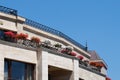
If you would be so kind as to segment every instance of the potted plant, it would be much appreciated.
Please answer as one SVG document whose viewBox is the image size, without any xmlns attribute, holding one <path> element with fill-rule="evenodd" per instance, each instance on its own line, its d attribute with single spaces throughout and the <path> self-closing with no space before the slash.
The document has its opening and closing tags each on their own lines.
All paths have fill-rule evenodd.
<svg viewBox="0 0 120 80">
<path fill-rule="evenodd" d="M 97 67 L 98 71 L 100 72 L 102 67 L 106 66 L 101 62 L 90 62 L 90 65 L 96 67 Z"/>
<path fill-rule="evenodd" d="M 90 62 L 90 65 L 97 67 L 103 67 L 105 65 L 101 62 Z"/>
<path fill-rule="evenodd" d="M 39 43 L 40 41 L 41 40 L 37 37 L 32 37 L 31 40 L 32 42 Z"/>
<path fill-rule="evenodd" d="M 23 40 L 27 39 L 28 35 L 29 34 L 20 33 L 16 35 L 16 38 L 19 39 Z"/>
<path fill-rule="evenodd" d="M 24 42 L 24 40 L 25 42 L 28 36 L 28 34 L 20 33 L 16 35 L 17 42 L 21 44 L 25 43 Z"/>
<path fill-rule="evenodd" d="M 78 55 L 74 52 L 69 53 L 73 56 L 74 56 Z"/>
<path fill-rule="evenodd" d="M 5 40 L 13 42 L 15 39 L 15 33 L 11 31 L 6 31 L 8 32 L 4 32 L 5 38 Z"/>
<path fill-rule="evenodd" d="M 67 55 L 68 51 L 65 49 L 63 49 L 62 48 L 61 53 L 66 53 Z"/>
<path fill-rule="evenodd" d="M 47 40 L 45 40 L 45 41 L 41 43 L 41 46 L 49 49 L 53 47 L 52 46 L 51 41 Z"/>
<path fill-rule="evenodd" d="M 61 44 L 57 43 L 54 45 L 56 48 L 61 48 L 63 46 Z"/>
<path fill-rule="evenodd" d="M 41 40 L 37 37 L 31 37 L 31 46 L 33 47 L 37 47 L 39 45 L 40 41 Z"/>
<path fill-rule="evenodd" d="M 83 56 L 80 55 L 76 57 L 80 60 L 83 60 Z"/>
<path fill-rule="evenodd" d="M 106 80 L 112 80 L 108 77 L 106 77 Z"/>
<path fill-rule="evenodd" d="M 66 55 L 71 55 L 71 53 L 72 51 L 67 48 L 65 48 L 61 50 L 61 53 L 68 54 Z"/>
</svg>

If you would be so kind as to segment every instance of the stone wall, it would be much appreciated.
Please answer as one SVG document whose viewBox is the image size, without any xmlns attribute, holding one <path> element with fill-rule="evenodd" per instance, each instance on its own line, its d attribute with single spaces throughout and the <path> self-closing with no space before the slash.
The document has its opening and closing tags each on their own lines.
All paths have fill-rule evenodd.
<svg viewBox="0 0 120 80">
<path fill-rule="evenodd" d="M 105 77 L 102 76 L 87 70 L 82 68 L 79 68 L 79 77 L 85 80 L 106 80 Z"/>
<path fill-rule="evenodd" d="M 1 23 L 2 21 L 2 25 L 0 25 L 0 29 L 1 28 L 9 30 L 17 31 L 17 29 L 14 22 L 10 21 L 12 22 L 6 20 L 0 19 Z"/>
<path fill-rule="evenodd" d="M 62 56 L 60 56 L 53 54 L 49 53 L 48 56 L 48 63 L 49 65 L 61 68 L 68 70 L 71 70 L 72 72 L 73 68 L 73 60 Z M 47 55 L 46 54 L 46 56 L 47 56 Z"/>
<path fill-rule="evenodd" d="M 4 80 L 4 61 L 5 59 L 9 59 L 22 62 L 36 64 L 37 62 L 37 58 L 36 51 L 33 51 L 20 48 L 10 46 L 2 44 L 0 44 L 0 80 Z"/>
</svg>

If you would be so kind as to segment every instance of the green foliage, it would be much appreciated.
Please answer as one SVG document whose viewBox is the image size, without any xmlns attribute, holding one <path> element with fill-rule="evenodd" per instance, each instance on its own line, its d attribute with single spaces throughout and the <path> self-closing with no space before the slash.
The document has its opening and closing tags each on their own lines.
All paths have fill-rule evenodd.
<svg viewBox="0 0 120 80">
<path fill-rule="evenodd" d="M 58 43 L 53 46 L 60 48 L 62 47 L 62 45 Z"/>
</svg>

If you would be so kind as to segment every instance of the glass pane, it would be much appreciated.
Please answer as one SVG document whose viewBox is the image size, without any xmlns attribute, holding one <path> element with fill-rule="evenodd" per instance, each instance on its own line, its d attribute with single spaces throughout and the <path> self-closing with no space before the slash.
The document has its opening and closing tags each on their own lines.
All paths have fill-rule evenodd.
<svg viewBox="0 0 120 80">
<path fill-rule="evenodd" d="M 15 80 L 25 80 L 25 64 L 24 63 L 12 61 L 12 79 Z"/>
<path fill-rule="evenodd" d="M 15 61 L 5 60 L 4 69 L 4 80 L 9 80 L 7 79 L 12 80 L 33 80 L 34 70 L 33 68 L 35 67 L 31 64 L 24 63 Z"/>
<path fill-rule="evenodd" d="M 9 62 L 5 61 L 4 68 L 4 80 L 7 80 L 8 76 L 8 63 Z"/>
<path fill-rule="evenodd" d="M 32 71 L 33 67 L 33 66 L 29 64 L 27 66 L 27 77 L 26 75 L 27 79 L 28 80 L 32 80 L 33 79 L 33 75 L 32 77 L 33 73 L 33 69 Z"/>
</svg>

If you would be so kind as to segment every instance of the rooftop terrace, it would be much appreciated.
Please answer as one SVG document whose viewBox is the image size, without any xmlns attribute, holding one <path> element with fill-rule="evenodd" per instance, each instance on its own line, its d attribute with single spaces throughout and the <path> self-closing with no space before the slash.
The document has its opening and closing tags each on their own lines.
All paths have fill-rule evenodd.
<svg viewBox="0 0 120 80">
<path fill-rule="evenodd" d="M 36 28 L 47 32 L 58 36 L 63 38 L 67 40 L 75 45 L 80 48 L 84 50 L 85 51 L 87 51 L 87 47 L 84 46 L 71 38 L 63 33 L 59 31 L 49 27 L 41 24 L 39 23 L 26 18 L 24 19 L 26 19 L 24 23 L 24 24 L 29 25 Z M 0 12 L 1 12 L 12 15 L 17 16 L 18 14 L 17 10 L 9 8 L 2 6 L 0 6 Z"/>
</svg>

